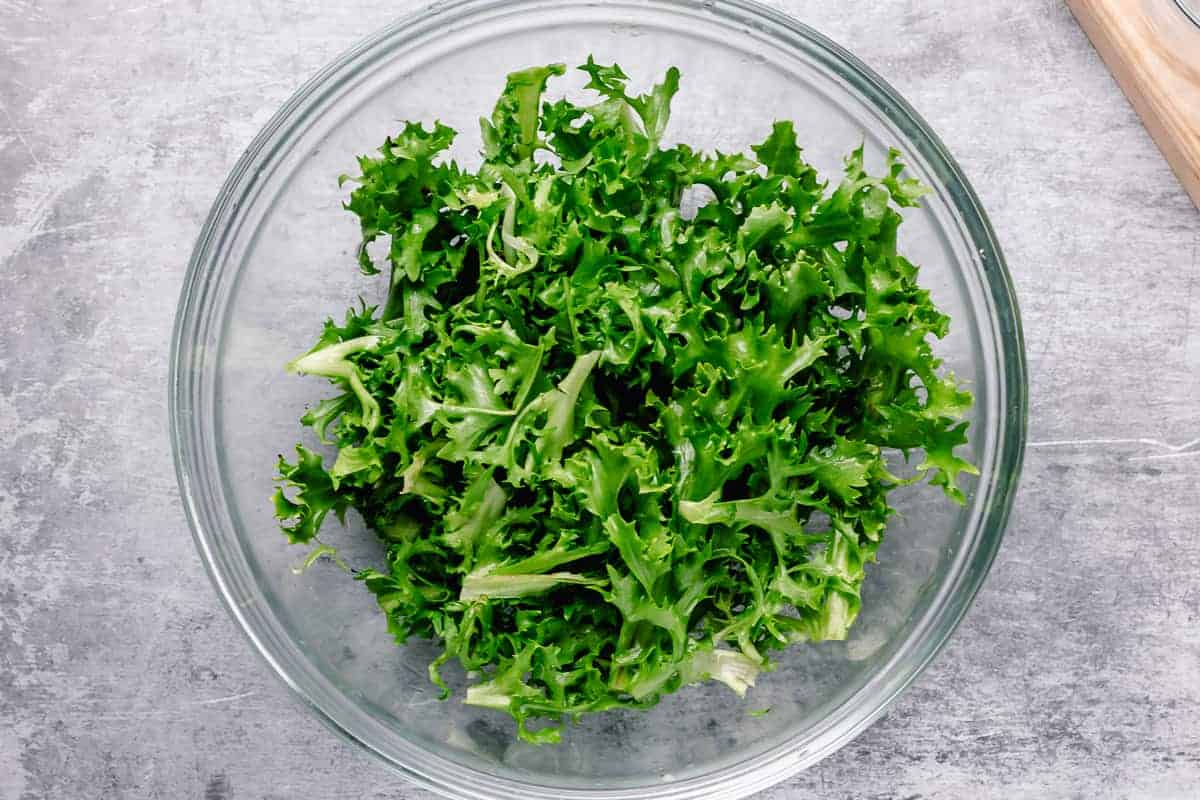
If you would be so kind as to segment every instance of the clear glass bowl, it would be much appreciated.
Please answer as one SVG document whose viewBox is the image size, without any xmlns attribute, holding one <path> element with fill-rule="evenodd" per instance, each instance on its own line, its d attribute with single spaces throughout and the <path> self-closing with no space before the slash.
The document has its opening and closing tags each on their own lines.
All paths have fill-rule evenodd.
<svg viewBox="0 0 1200 800">
<path fill-rule="evenodd" d="M 225 184 L 198 241 L 183 290 L 174 337 L 170 389 L 172 433 L 181 492 L 201 555 L 225 604 L 268 664 L 328 726 L 373 752 L 413 781 L 449 796 L 465 798 L 740 798 L 785 778 L 836 750 L 878 717 L 942 646 L 976 594 L 1000 543 L 1022 458 L 1027 380 L 1015 298 L 996 241 L 975 195 L 935 134 L 893 90 L 845 50 L 793 20 L 752 3 L 669 0 L 465 0 L 436 6 L 383 30 L 344 55 L 301 89 L 256 138 Z M 969 456 L 982 470 L 961 510 L 927 487 L 896 492 L 900 512 L 868 577 L 861 616 L 848 642 L 794 647 L 743 701 L 718 684 L 687 688 L 650 711 L 598 714 L 568 729 L 562 745 L 538 747 L 517 742 L 507 716 L 438 699 L 425 674 L 433 646 L 395 647 L 368 592 L 335 567 L 321 564 L 297 576 L 291 568 L 304 556 L 278 534 L 270 503 L 275 454 L 291 451 L 304 407 L 330 391 L 322 380 L 285 375 L 282 365 L 311 344 L 325 315 L 340 316 L 356 295 L 377 301 L 384 285 L 359 275 L 352 256 L 359 237 L 355 218 L 342 210 L 337 175 L 355 169 L 354 155 L 371 151 L 404 119 L 441 120 L 461 131 L 453 154 L 465 163 L 477 163 L 478 117 L 488 112 L 508 70 L 553 61 L 580 64 L 588 54 L 619 63 L 643 86 L 675 63 L 684 75 L 667 138 L 739 152 L 765 137 L 774 119 L 793 119 L 811 160 L 835 177 L 843 155 L 863 141 L 875 167 L 888 146 L 900 148 L 913 173 L 935 189 L 921 210 L 908 212 L 901 245 L 954 323 L 940 350 L 948 367 L 972 384 L 976 397 Z M 372 535 L 353 519 L 347 529 L 328 534 L 355 567 L 379 561 Z"/>
</svg>

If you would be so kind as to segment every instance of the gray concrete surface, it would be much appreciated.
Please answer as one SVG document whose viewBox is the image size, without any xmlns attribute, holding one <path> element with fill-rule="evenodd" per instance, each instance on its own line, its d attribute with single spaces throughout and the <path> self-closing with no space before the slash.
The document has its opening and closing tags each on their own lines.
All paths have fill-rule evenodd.
<svg viewBox="0 0 1200 800">
<path fill-rule="evenodd" d="M 329 734 L 266 672 L 219 605 L 195 554 L 180 508 L 166 436 L 166 343 L 191 242 L 223 177 L 258 128 L 300 82 L 355 40 L 413 6 L 412 2 L 261 0 L 0 0 L 0 628 L 0 800 L 155 798 L 357 800 L 428 797 Z M 979 190 L 1007 252 L 1025 314 L 1031 372 L 1030 452 L 1009 536 L 984 592 L 952 643 L 885 719 L 819 767 L 761 796 L 761 800 L 830 798 L 930 800 L 1040 798 L 1191 798 L 1200 794 L 1200 218 L 1064 6 L 1055 0 L 1004 3 L 780 0 L 777 4 L 855 50 L 897 86 L 941 133 Z"/>
</svg>

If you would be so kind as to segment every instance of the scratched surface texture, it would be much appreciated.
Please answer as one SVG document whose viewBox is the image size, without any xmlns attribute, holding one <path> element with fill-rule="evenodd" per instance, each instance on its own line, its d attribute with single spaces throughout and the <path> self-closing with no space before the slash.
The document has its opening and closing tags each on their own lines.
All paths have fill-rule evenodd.
<svg viewBox="0 0 1200 800">
<path fill-rule="evenodd" d="M 408 2 L 0 0 L 0 800 L 159 798 L 364 800 L 429 798 L 331 735 L 270 676 L 221 609 L 196 556 L 181 512 L 166 435 L 167 341 L 188 252 L 219 184 L 253 134 L 298 84 L 352 42 L 412 7 Z M 775 3 L 851 47 L 895 84 L 938 129 L 978 189 L 1005 247 L 1023 307 L 1031 369 L 1030 449 L 1010 533 L 986 587 L 952 643 L 886 718 L 822 765 L 759 797 L 987 800 L 1022 798 L 1190 798 L 1200 791 L 1200 218 L 1064 7 L 1053 0 L 931 4 L 914 0 L 792 1 Z"/>
</svg>

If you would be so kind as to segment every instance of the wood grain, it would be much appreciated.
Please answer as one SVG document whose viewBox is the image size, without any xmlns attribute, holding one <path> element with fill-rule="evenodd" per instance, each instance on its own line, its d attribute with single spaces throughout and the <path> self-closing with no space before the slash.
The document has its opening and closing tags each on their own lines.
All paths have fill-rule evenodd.
<svg viewBox="0 0 1200 800">
<path fill-rule="evenodd" d="M 1172 0 L 1067 0 L 1068 5 L 1094 44 L 1195 203 L 1200 207 L 1200 30 Z"/>
</svg>

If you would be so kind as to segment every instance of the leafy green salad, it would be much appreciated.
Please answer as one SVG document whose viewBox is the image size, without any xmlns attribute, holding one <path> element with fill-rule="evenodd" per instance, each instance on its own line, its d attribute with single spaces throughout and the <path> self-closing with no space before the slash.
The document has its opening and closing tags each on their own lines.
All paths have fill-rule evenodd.
<svg viewBox="0 0 1200 800">
<path fill-rule="evenodd" d="M 547 81 L 565 72 L 558 63 L 512 73 L 482 130 L 483 165 L 468 171 L 445 156 L 456 132 L 409 122 L 373 155 L 359 158 L 347 208 L 361 220 L 360 269 L 387 275 L 386 302 L 352 308 L 341 323 L 327 321 L 316 344 L 287 369 L 328 379 L 336 391 L 301 418 L 334 458 L 297 445 L 295 461 L 280 458 L 274 509 L 290 542 L 314 542 L 327 516 L 356 512 L 387 546 L 386 567 L 354 573 L 377 599 L 395 640 L 430 639 L 442 648 L 428 675 L 449 696 L 441 667 L 456 660 L 466 674 L 465 702 L 509 713 L 525 741 L 557 742 L 564 721 L 613 708 L 646 708 L 685 685 L 712 679 L 743 694 L 771 664 L 771 652 L 795 643 L 844 639 L 860 610 L 860 589 L 892 513 L 890 491 L 925 477 L 961 504 L 960 474 L 976 471 L 954 451 L 965 442 L 970 395 L 941 369 L 930 342 L 947 334 L 949 321 L 918 283 L 918 268 L 896 250 L 901 208 L 915 206 L 925 190 L 890 152 L 881 176 L 867 174 L 862 147 L 848 155 L 840 183 L 826 184 L 803 158 L 792 123 L 777 121 L 751 155 L 708 153 L 663 140 L 680 75 L 674 67 L 647 94 L 630 94 L 623 70 L 589 60 L 582 66 L 593 101 L 543 100 Z M 907 478 L 892 473 L 887 452 L 919 453 Z"/>
</svg>

